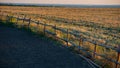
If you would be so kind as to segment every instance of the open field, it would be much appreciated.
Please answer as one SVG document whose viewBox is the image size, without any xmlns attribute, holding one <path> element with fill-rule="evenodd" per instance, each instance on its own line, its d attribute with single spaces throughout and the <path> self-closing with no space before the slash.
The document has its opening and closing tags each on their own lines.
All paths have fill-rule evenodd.
<svg viewBox="0 0 120 68">
<path fill-rule="evenodd" d="M 73 20 L 80 20 L 92 22 L 103 24 L 110 25 L 111 23 L 111 26 L 120 26 L 120 22 L 119 24 L 120 18 L 119 20 L 120 16 L 120 9 L 118 8 L 66 8 L 60 7 L 62 8 L 58 7 L 59 8 L 55 7 L 21 7 L 15 6 L 17 7 L 13 6 L 0 6 L 0 9 L 4 11 L 16 12 L 20 12 L 32 14 L 37 14 L 50 16 L 55 17 L 68 19 Z"/>
<path fill-rule="evenodd" d="M 58 27 L 65 29 L 69 29 L 69 32 L 73 32 L 74 33 L 79 34 L 86 39 L 88 39 L 97 42 L 97 45 L 102 44 L 106 45 L 107 46 L 111 46 L 113 48 L 117 48 L 120 43 L 120 8 L 72 8 L 54 7 L 28 7 L 10 6 L 0 6 L 0 10 L 3 12 L 10 14 L 8 15 L 13 15 L 23 17 L 29 18 L 33 19 L 38 20 L 41 22 L 49 24 L 54 26 L 55 24 Z M 99 46 L 98 48 L 97 46 L 97 50 L 96 52 L 100 54 L 104 55 L 110 58 L 115 59 L 117 57 L 117 53 L 111 49 L 104 48 Z M 84 47 L 90 50 L 94 50 L 94 44 L 93 44 L 89 42 L 84 42 Z M 77 38 L 73 36 L 68 39 L 71 41 L 72 41 L 78 45 L 80 43 L 76 41 L 75 42 L 74 38 Z M 65 37 L 65 35 L 60 35 L 60 31 L 59 33 L 58 31 L 57 36 L 60 36 Z M 101 61 L 105 62 L 104 60 L 99 57 L 96 57 L 102 60 Z M 108 63 L 110 62 L 106 62 L 106 65 Z"/>
<path fill-rule="evenodd" d="M 55 25 L 53 24 L 55 24 L 59 26 L 59 27 L 68 28 L 72 30 L 74 30 L 89 34 L 90 36 L 94 36 L 96 38 L 100 40 L 103 39 L 102 41 L 105 42 L 104 40 L 105 40 L 118 44 L 120 40 L 119 39 L 115 40 L 112 38 L 120 38 L 118 37 L 120 34 L 120 9 L 118 8 L 66 8 L 60 7 L 62 8 L 58 7 L 27 7 L 11 6 L 0 6 L 1 11 L 7 11 L 13 13 L 20 13 L 25 14 L 30 17 L 35 19 L 40 20 L 47 23 Z M 71 25 L 66 25 L 68 24 L 72 24 L 71 27 L 68 27 Z M 111 37 L 114 36 L 116 37 Z M 114 43 L 113 45 L 115 46 Z"/>
</svg>

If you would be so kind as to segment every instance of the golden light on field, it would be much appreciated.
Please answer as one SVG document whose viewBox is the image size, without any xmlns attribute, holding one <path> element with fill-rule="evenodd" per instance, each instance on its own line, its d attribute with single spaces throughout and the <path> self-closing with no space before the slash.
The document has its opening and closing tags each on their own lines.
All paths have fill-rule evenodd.
<svg viewBox="0 0 120 68">
<path fill-rule="evenodd" d="M 103 24 L 105 24 L 117 27 L 120 26 L 119 20 L 120 16 L 120 9 L 118 8 L 67 8 L 51 7 L 52 8 L 48 7 L 33 7 L 35 8 L 31 7 L 18 7 L 20 8 L 13 6 L 14 7 L 10 6 L 0 6 L 0 9 L 6 11 L 15 12 L 19 12 L 33 14 L 38 14 L 42 15 L 40 14 L 44 15 L 62 18 L 76 20 L 81 20 L 93 22 Z M 110 25 L 113 24 L 115 25 Z M 12 11 L 13 10 L 15 11 Z"/>
</svg>

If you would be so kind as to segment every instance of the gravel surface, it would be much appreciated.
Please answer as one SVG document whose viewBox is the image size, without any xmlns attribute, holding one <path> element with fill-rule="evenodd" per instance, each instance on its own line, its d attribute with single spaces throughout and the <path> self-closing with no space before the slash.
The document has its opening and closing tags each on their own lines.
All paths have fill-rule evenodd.
<svg viewBox="0 0 120 68">
<path fill-rule="evenodd" d="M 58 46 L 51 40 L 46 39 L 48 38 L 39 37 L 30 33 L 26 31 L 10 27 L 5 26 L 0 24 L 0 68 L 89 68 L 89 66 L 87 62 L 85 60 L 78 56 L 74 54 L 66 48 Z"/>
</svg>

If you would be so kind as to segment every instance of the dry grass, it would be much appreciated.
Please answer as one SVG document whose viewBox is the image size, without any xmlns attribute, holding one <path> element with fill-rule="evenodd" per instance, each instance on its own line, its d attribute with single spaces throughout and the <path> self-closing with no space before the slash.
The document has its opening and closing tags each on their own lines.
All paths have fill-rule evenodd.
<svg viewBox="0 0 120 68">
<path fill-rule="evenodd" d="M 118 8 L 68 8 L 52 7 L 26 7 L 10 6 L 0 6 L 0 9 L 3 11 L 18 12 L 28 13 L 33 14 L 40 14 L 49 16 L 53 16 L 63 18 L 77 20 L 81 20 L 95 22 L 95 23 L 108 24 L 106 25 L 113 24 L 110 26 L 120 26 L 120 22 L 119 24 L 120 18 L 120 9 Z"/>
</svg>

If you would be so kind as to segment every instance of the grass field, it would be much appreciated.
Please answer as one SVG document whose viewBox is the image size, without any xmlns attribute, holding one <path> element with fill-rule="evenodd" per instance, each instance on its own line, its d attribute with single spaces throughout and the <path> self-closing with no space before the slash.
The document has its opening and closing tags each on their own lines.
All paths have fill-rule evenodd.
<svg viewBox="0 0 120 68">
<path fill-rule="evenodd" d="M 120 16 L 120 9 L 118 8 L 66 8 L 60 7 L 62 8 L 58 7 L 21 7 L 15 6 L 17 7 L 13 6 L 0 6 L 0 9 L 4 11 L 17 12 L 22 12 L 32 14 L 37 14 L 50 16 L 68 19 L 73 20 L 81 20 L 93 22 L 103 24 L 108 24 L 106 25 L 113 24 L 115 24 L 110 26 L 120 26 L 119 20 Z"/>
<path fill-rule="evenodd" d="M 120 8 L 77 8 L 53 7 L 29 7 L 11 6 L 0 6 L 0 10 L 7 13 L 11 15 L 17 15 L 15 16 L 22 14 L 22 16 L 26 15 L 27 18 L 35 19 L 36 20 L 40 20 L 40 22 L 44 22 L 48 24 L 55 25 L 58 27 L 66 29 L 70 29 L 68 30 L 77 34 L 80 34 L 85 37 L 89 39 L 95 40 L 100 44 L 106 44 L 106 46 L 108 45 L 114 48 L 117 48 L 120 43 Z M 105 56 L 115 59 L 116 57 L 116 53 L 112 50 L 107 49 L 100 47 L 97 48 L 97 53 L 104 54 L 105 54 Z M 87 48 L 92 50 L 94 47 L 89 45 L 94 45 L 85 41 L 84 46 Z M 75 40 L 70 39 L 73 41 Z M 75 43 L 79 44 L 78 42 Z M 109 63 L 108 61 L 107 63 Z"/>
</svg>

